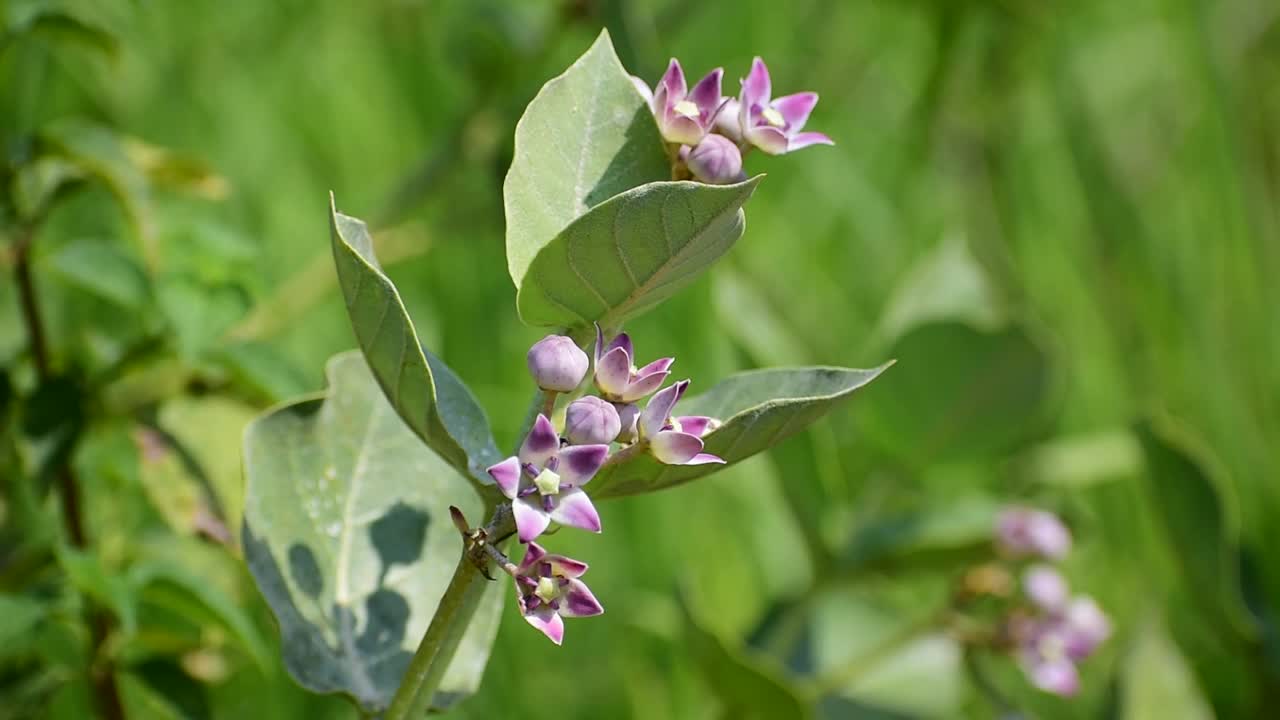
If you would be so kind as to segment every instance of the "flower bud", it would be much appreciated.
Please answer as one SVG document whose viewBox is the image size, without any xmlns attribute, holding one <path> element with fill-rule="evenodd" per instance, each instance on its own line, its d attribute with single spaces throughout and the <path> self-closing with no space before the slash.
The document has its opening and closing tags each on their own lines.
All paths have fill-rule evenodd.
<svg viewBox="0 0 1280 720">
<path fill-rule="evenodd" d="M 569 404 L 566 410 L 565 435 L 569 442 L 574 445 L 607 444 L 613 441 L 618 435 L 622 427 L 618 412 L 612 404 L 595 396 L 587 396 L 578 399 Z"/>
<path fill-rule="evenodd" d="M 998 544 L 1007 553 L 1014 556 L 1037 556 L 1059 560 L 1070 551 L 1072 540 L 1070 532 L 1058 517 L 1046 511 L 1023 507 L 1013 507 L 1002 512 L 997 521 L 996 535 Z"/>
<path fill-rule="evenodd" d="M 1023 576 L 1022 582 L 1023 590 L 1028 599 L 1041 609 L 1050 612 L 1061 610 L 1066 606 L 1069 596 L 1067 582 L 1059 572 L 1047 565 L 1037 564 L 1028 568 Z"/>
<path fill-rule="evenodd" d="M 704 183 L 713 184 L 728 184 L 739 180 L 743 177 L 741 152 L 735 143 L 726 137 L 715 134 L 709 134 L 687 154 L 686 163 L 693 176 Z"/>
<path fill-rule="evenodd" d="M 527 356 L 529 370 L 538 386 L 545 391 L 570 392 L 577 388 L 587 373 L 589 360 L 585 352 L 581 350 L 570 337 L 555 335 L 549 335 L 533 345 Z"/>
<path fill-rule="evenodd" d="M 620 431 L 616 439 L 619 443 L 629 443 L 635 441 L 637 437 L 637 424 L 640 413 L 639 407 L 634 403 L 616 404 L 613 404 L 618 414 L 620 422 Z"/>
</svg>

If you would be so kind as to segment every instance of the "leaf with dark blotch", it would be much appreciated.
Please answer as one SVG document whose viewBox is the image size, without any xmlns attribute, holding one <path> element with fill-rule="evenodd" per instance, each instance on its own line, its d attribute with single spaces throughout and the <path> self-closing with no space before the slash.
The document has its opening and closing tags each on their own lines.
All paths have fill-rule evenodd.
<svg viewBox="0 0 1280 720">
<path fill-rule="evenodd" d="M 330 386 L 328 395 L 287 404 L 255 420 L 246 430 L 244 452 L 247 492 L 242 538 L 246 560 L 280 627 L 286 667 L 298 682 L 315 692 L 346 692 L 371 712 L 387 707 L 450 579 L 462 548 L 460 538 L 448 518 L 448 506 L 457 505 L 469 516 L 480 516 L 480 503 L 464 478 L 411 432 L 384 397 L 360 352 L 351 352 L 331 358 L 327 369 Z M 506 588 L 495 582 L 484 594 L 482 603 L 433 701 L 438 709 L 475 689 L 486 664 Z"/>
<path fill-rule="evenodd" d="M 892 362 L 867 370 L 827 367 L 791 368 L 750 371 L 730 377 L 703 394 L 683 401 L 676 408 L 677 415 L 706 415 L 722 420 L 723 424 L 704 438 L 706 452 L 718 455 L 730 465 L 763 451 L 807 427 L 882 373 Z M 655 491 L 708 475 L 726 466 L 718 464 L 683 466 L 663 465 L 645 455 L 606 469 L 589 485 L 592 496 L 602 498 L 617 497 Z"/>
<path fill-rule="evenodd" d="M 468 388 L 446 365 L 420 345 L 416 331 L 395 285 L 382 271 L 374 254 L 373 241 L 364 222 L 337 212 L 331 205 L 331 238 L 337 272 L 356 338 L 384 393 L 401 417 L 434 451 L 478 485 L 493 484 L 484 469 L 501 460 L 493 440 L 486 415 Z"/>
</svg>

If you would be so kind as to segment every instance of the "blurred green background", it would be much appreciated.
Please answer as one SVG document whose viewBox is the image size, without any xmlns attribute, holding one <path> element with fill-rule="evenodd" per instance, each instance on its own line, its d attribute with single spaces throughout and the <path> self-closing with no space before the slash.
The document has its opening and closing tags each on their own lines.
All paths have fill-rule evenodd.
<svg viewBox="0 0 1280 720">
<path fill-rule="evenodd" d="M 424 341 L 476 389 L 503 447 L 514 441 L 529 389 L 523 354 L 543 332 L 520 325 L 504 260 L 501 186 L 516 118 L 534 94 L 608 27 L 625 66 L 652 83 L 674 55 L 693 76 L 724 65 L 731 93 L 755 54 L 768 60 L 777 93 L 814 89 L 822 98 L 809 124 L 839 143 L 786 157 L 748 157 L 748 171 L 769 173 L 747 209 L 748 231 L 730 255 L 690 289 L 629 327 L 643 360 L 671 353 L 697 390 L 738 369 L 779 364 L 898 365 L 843 410 L 771 453 L 686 487 L 600 505 L 605 535 L 558 534 L 555 549 L 588 561 L 606 616 L 572 623 L 561 650 L 528 628 L 509 604 L 481 691 L 450 714 L 460 718 L 788 717 L 776 695 L 850 662 L 849 678 L 817 703 L 823 718 L 996 717 L 1015 708 L 1038 718 L 1264 718 L 1280 694 L 1280 650 L 1272 621 L 1280 598 L 1280 416 L 1280 6 L 1268 0 L 887 1 L 473 0 L 32 3 L 0 0 L 0 140 L 6 153 L 0 309 L 0 466 L 5 492 L 0 521 L 0 718 L 90 716 L 85 666 L 112 663 L 131 718 L 354 718 L 343 699 L 307 697 L 282 670 L 273 623 L 233 546 L 242 493 L 238 455 L 243 423 L 274 402 L 321 388 L 324 360 L 355 345 L 334 277 L 324 214 L 330 189 L 344 212 L 367 219 Z M 1068 702 L 1031 690 L 1008 659 L 985 657 L 975 676 L 954 638 L 934 634 L 881 654 L 876 648 L 937 606 L 955 575 L 983 552 L 991 508 L 1017 499 L 1060 512 L 1078 539 L 1066 572 L 1113 615 L 1117 634 L 1084 668 L 1084 692 Z M 25 204 L 53 187 L 58 201 L 38 226 L 30 250 L 55 378 L 39 378 L 22 322 L 14 273 Z M 65 460 L 77 472 L 90 550 L 57 551 L 55 468 Z M 78 616 L 84 601 L 109 610 L 111 631 L 94 659 Z M 84 24 L 33 20 L 61 8 Z M 65 161 L 20 174 L 45 151 Z"/>
</svg>

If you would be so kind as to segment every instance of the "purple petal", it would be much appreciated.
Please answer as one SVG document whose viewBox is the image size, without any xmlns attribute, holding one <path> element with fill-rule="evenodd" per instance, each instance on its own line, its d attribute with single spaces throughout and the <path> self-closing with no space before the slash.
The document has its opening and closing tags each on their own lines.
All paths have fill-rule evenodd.
<svg viewBox="0 0 1280 720">
<path fill-rule="evenodd" d="M 642 436 L 651 438 L 659 433 L 670 418 L 672 410 L 689 381 L 685 380 L 668 387 L 660 391 L 652 397 L 642 413 L 639 421 L 639 425 Z"/>
<path fill-rule="evenodd" d="M 577 578 L 584 574 L 589 569 L 586 563 L 558 554 L 545 555 L 545 561 L 551 564 L 554 575 L 570 578 Z"/>
<path fill-rule="evenodd" d="M 1075 665 L 1069 660 L 1065 658 L 1053 660 L 1038 659 L 1024 663 L 1024 670 L 1034 685 L 1040 689 L 1060 696 L 1067 697 L 1074 695 L 1079 689 L 1079 676 Z"/>
<path fill-rule="evenodd" d="M 601 532 L 601 523 L 597 512 L 589 497 L 584 491 L 575 488 L 564 492 L 559 495 L 557 503 L 550 514 L 550 518 L 561 525 L 579 528 L 597 533 Z"/>
<path fill-rule="evenodd" d="M 606 460 L 609 450 L 609 445 L 598 444 L 596 445 L 582 445 L 563 448 L 558 455 L 559 463 L 557 471 L 563 482 L 575 486 L 585 485 L 595 474 Z"/>
<path fill-rule="evenodd" d="M 666 103 L 668 107 L 680 101 L 686 96 L 687 88 L 684 74 L 679 61 L 672 57 L 666 72 L 660 82 L 668 91 Z"/>
<path fill-rule="evenodd" d="M 595 381 L 597 386 L 603 393 L 615 397 L 620 397 L 625 393 L 631 378 L 631 358 L 625 349 L 616 347 L 606 351 L 597 364 L 595 372 Z"/>
<path fill-rule="evenodd" d="M 1080 661 L 1089 655 L 1111 635 L 1111 625 L 1109 619 L 1093 599 L 1084 595 L 1072 600 L 1065 610 L 1065 626 L 1064 631 L 1067 656 Z"/>
<path fill-rule="evenodd" d="M 796 151 L 812 145 L 827 145 L 831 146 L 835 145 L 834 141 L 825 134 L 816 132 L 803 132 L 794 136 L 789 140 L 787 148 L 788 152 Z"/>
<path fill-rule="evenodd" d="M 658 389 L 670 374 L 670 371 L 663 371 L 651 373 L 639 377 L 629 383 L 625 390 L 620 396 L 621 402 L 634 402 L 651 394 Z"/>
<path fill-rule="evenodd" d="M 654 373 L 666 371 L 671 367 L 675 360 L 674 356 L 656 360 L 638 369 L 635 374 L 637 378 L 645 376 Z"/>
<path fill-rule="evenodd" d="M 530 542 L 543 533 L 550 523 L 551 519 L 549 514 L 540 507 L 540 496 L 532 496 L 528 498 L 520 498 L 512 501 L 512 507 L 519 538 L 522 543 Z"/>
<path fill-rule="evenodd" d="M 754 105 L 763 106 L 768 104 L 771 94 L 771 82 L 767 67 L 761 57 L 755 57 L 752 66 L 747 78 L 742 81 L 742 89 L 740 101 L 744 109 L 748 109 Z"/>
<path fill-rule="evenodd" d="M 559 437 L 550 421 L 544 415 L 539 414 L 533 426 L 521 446 L 518 456 L 521 463 L 532 464 L 535 468 L 542 469 L 550 458 L 554 457 L 559 447 Z"/>
<path fill-rule="evenodd" d="M 690 145 L 696 145 L 702 140 L 707 131 L 696 119 L 677 114 L 672 111 L 668 110 L 662 118 L 659 123 L 663 138 L 669 142 Z"/>
<path fill-rule="evenodd" d="M 744 134 L 747 140 L 766 153 L 772 155 L 780 155 L 787 153 L 789 145 L 787 137 L 780 129 L 768 126 L 757 126 L 748 128 Z M 812 133 L 802 133 L 802 135 L 809 135 Z"/>
<path fill-rule="evenodd" d="M 606 350 L 604 340 L 602 327 L 597 323 L 593 323 L 596 333 L 596 338 L 594 348 L 593 363 L 598 365 L 601 358 Z"/>
<path fill-rule="evenodd" d="M 702 437 L 708 432 L 708 428 L 715 422 L 714 419 L 706 416 L 681 416 L 673 419 L 681 431 L 698 437 Z"/>
<path fill-rule="evenodd" d="M 1035 565 L 1028 568 L 1023 575 L 1022 584 L 1023 590 L 1028 599 L 1041 609 L 1051 612 L 1060 610 L 1065 606 L 1069 596 L 1067 582 L 1058 571 L 1048 565 Z"/>
<path fill-rule="evenodd" d="M 588 617 L 603 614 L 604 609 L 583 581 L 572 579 L 569 584 L 559 613 L 565 617 Z"/>
<path fill-rule="evenodd" d="M 544 605 L 529 613 L 524 616 L 528 623 L 542 632 L 553 642 L 557 645 L 562 645 L 564 627 L 562 618 L 555 611 Z"/>
<path fill-rule="evenodd" d="M 672 465 L 683 465 L 694 459 L 703 449 L 703 441 L 696 436 L 687 433 L 670 431 L 658 432 L 651 440 L 650 451 L 661 463 Z"/>
<path fill-rule="evenodd" d="M 743 125 L 740 116 L 741 105 L 736 98 L 724 98 L 722 108 L 715 121 L 715 131 L 737 142 L 742 139 L 742 129 Z"/>
<path fill-rule="evenodd" d="M 782 116 L 786 123 L 786 131 L 793 134 L 801 130 L 818 101 L 818 94 L 813 92 L 802 92 L 781 97 L 773 101 L 772 105 Z"/>
<path fill-rule="evenodd" d="M 606 351 L 616 348 L 622 348 L 630 358 L 634 358 L 634 350 L 632 341 L 628 333 L 622 332 L 615 336 L 606 348 Z"/>
<path fill-rule="evenodd" d="M 723 73 L 723 68 L 717 68 L 705 76 L 695 85 L 690 93 L 689 98 L 698 106 L 704 127 L 710 125 L 713 115 L 719 108 L 721 104 L 721 85 Z"/>
<path fill-rule="evenodd" d="M 529 542 L 527 546 L 525 554 L 517 569 L 519 574 L 530 574 L 526 572 L 534 566 L 547 555 L 546 550 L 534 542 Z"/>
<path fill-rule="evenodd" d="M 716 464 L 726 464 L 726 461 L 718 456 L 708 453 L 699 453 L 684 464 L 689 465 Z"/>
<path fill-rule="evenodd" d="M 514 499 L 518 490 L 521 472 L 521 463 L 519 458 L 514 456 L 488 468 L 487 471 L 491 476 L 502 493 L 509 499 Z"/>
</svg>

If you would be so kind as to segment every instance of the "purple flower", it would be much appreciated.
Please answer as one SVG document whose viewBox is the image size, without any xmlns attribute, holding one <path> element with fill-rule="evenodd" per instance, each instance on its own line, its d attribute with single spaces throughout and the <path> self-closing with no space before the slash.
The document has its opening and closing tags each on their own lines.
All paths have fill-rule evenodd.
<svg viewBox="0 0 1280 720">
<path fill-rule="evenodd" d="M 662 463 L 672 465 L 695 465 L 711 463 L 725 463 L 723 459 L 711 454 L 702 452 L 704 445 L 701 437 L 715 427 L 715 421 L 710 418 L 699 416 L 671 417 L 672 410 L 689 385 L 689 380 L 683 380 L 655 394 L 639 417 L 638 424 L 639 441 L 648 443 L 647 447 L 650 453 Z"/>
<path fill-rule="evenodd" d="M 691 90 L 687 89 L 684 73 L 678 61 L 672 58 L 666 72 L 654 90 L 651 106 L 663 137 L 669 142 L 695 146 L 701 142 L 712 126 L 723 105 L 721 97 L 722 68 L 717 68 L 706 75 Z"/>
<path fill-rule="evenodd" d="M 1063 610 L 1067 604 L 1069 593 L 1067 582 L 1059 572 L 1053 568 L 1046 565 L 1038 564 L 1030 567 L 1023 573 L 1022 584 L 1023 592 L 1032 603 L 1042 610 L 1048 612 L 1057 612 Z"/>
<path fill-rule="evenodd" d="M 733 141 L 721 135 L 709 134 L 694 149 L 681 148 L 681 156 L 692 175 L 699 181 L 710 184 L 727 184 L 744 179 L 741 151 Z"/>
<path fill-rule="evenodd" d="M 997 543 L 1006 552 L 1014 556 L 1025 556 L 1034 555 L 1054 559 L 1062 558 L 1070 551 L 1072 543 L 1070 532 L 1058 517 L 1046 511 L 1024 507 L 1012 507 L 1001 512 L 997 520 Z"/>
<path fill-rule="evenodd" d="M 1066 697 L 1074 695 L 1079 689 L 1079 675 L 1075 662 L 1067 655 L 1065 638 L 1062 631 L 1063 627 L 1056 617 L 1041 616 L 1034 618 L 1025 618 L 1014 626 L 1014 638 L 1018 645 L 1017 658 L 1019 666 L 1034 686 L 1047 692 Z"/>
<path fill-rule="evenodd" d="M 540 545 L 530 542 L 524 557 L 513 575 L 520 611 L 527 622 L 542 632 L 558 646 L 563 642 L 564 617 L 587 617 L 603 614 L 603 608 L 580 577 L 588 570 L 587 564 L 561 555 L 548 554 Z"/>
<path fill-rule="evenodd" d="M 785 154 L 816 144 L 835 145 L 826 134 L 814 132 L 801 132 L 818 100 L 818 94 L 811 92 L 804 92 L 771 99 L 771 83 L 767 67 L 761 58 L 755 57 L 748 77 L 743 81 L 738 103 L 738 117 L 742 135 L 747 141 L 771 155 Z"/>
<path fill-rule="evenodd" d="M 565 437 L 573 445 L 593 444 L 608 444 L 617 437 L 622 428 L 618 410 L 610 403 L 595 396 L 585 396 L 574 401 L 566 407 Z"/>
<path fill-rule="evenodd" d="M 586 374 L 589 364 L 587 356 L 570 337 L 556 335 L 548 335 L 533 345 L 527 355 L 527 361 L 530 372 L 540 389 L 557 392 L 570 392 L 577 388 Z"/>
<path fill-rule="evenodd" d="M 601 467 L 608 455 L 609 446 L 601 444 L 560 447 L 560 440 L 551 423 L 544 415 L 539 415 L 517 454 L 487 469 L 503 494 L 512 500 L 512 508 L 520 542 L 530 542 L 542 533 L 553 520 L 561 525 L 580 528 L 599 533 L 601 529 L 600 519 L 588 495 L 581 489 Z"/>
<path fill-rule="evenodd" d="M 597 326 L 597 337 L 595 347 L 595 383 L 604 399 L 614 403 L 632 403 L 656 391 L 669 375 L 669 367 L 674 363 L 674 358 L 662 358 L 638 369 L 634 365 L 634 353 L 631 340 L 626 333 L 620 333 L 605 347 L 602 330 Z"/>
<path fill-rule="evenodd" d="M 1061 618 L 1066 654 L 1074 660 L 1081 660 L 1092 654 L 1111 634 L 1111 625 L 1109 619 L 1094 600 L 1087 596 L 1078 596 L 1067 606 Z"/>
</svg>

